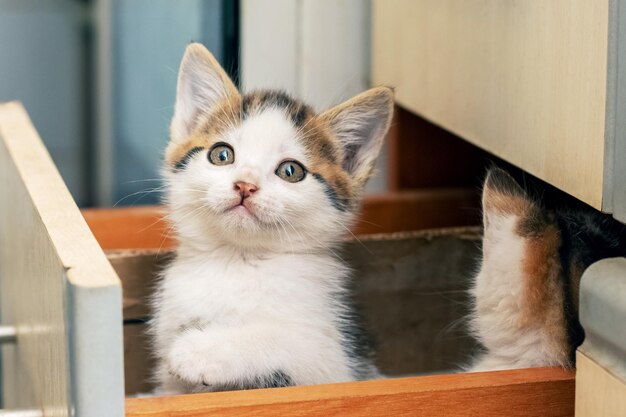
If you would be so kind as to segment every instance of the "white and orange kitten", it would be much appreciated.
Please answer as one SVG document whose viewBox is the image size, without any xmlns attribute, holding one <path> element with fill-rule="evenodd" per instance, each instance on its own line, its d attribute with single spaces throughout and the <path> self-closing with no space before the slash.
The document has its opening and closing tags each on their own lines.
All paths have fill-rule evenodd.
<svg viewBox="0 0 626 417">
<path fill-rule="evenodd" d="M 281 92 L 267 91 L 241 94 L 208 50 L 199 44 L 190 44 L 187 49 L 179 72 L 175 111 L 171 126 L 171 141 L 166 152 L 167 206 L 171 223 L 179 242 L 176 257 L 164 272 L 153 301 L 154 315 L 151 326 L 158 363 L 155 376 L 160 393 L 179 393 L 326 383 L 372 378 L 379 375 L 347 299 L 348 267 L 333 254 L 358 211 L 364 186 L 371 173 L 393 114 L 393 92 L 387 88 L 375 88 L 321 114 Z"/>
</svg>

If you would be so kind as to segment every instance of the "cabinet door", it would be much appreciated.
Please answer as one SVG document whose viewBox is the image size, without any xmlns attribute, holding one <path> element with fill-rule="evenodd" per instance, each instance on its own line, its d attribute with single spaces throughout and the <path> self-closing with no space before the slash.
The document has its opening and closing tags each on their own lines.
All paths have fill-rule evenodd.
<svg viewBox="0 0 626 417">
<path fill-rule="evenodd" d="M 123 396 L 122 302 L 120 282 L 87 226 L 22 106 L 15 102 L 0 105 L 0 246 L 0 300 L 2 324 L 16 326 L 18 339 L 14 345 L 2 347 L 3 408 L 16 408 L 43 409 L 45 415 L 64 416 L 123 417 Z"/>
<path fill-rule="evenodd" d="M 607 208 L 603 192 L 605 185 L 605 137 L 611 134 L 611 106 L 607 86 L 611 83 L 609 57 L 612 8 L 607 0 L 502 1 L 498 0 L 465 1 L 461 0 L 374 0 L 373 5 L 373 83 L 395 86 L 399 104 L 514 164 L 599 209 Z"/>
</svg>

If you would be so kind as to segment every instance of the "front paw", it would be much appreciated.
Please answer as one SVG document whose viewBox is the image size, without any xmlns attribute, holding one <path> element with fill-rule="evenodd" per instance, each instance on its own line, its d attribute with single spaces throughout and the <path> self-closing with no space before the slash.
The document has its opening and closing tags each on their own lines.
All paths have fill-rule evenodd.
<svg viewBox="0 0 626 417">
<path fill-rule="evenodd" d="M 234 372 L 233 356 L 224 347 L 209 340 L 204 332 L 200 330 L 188 330 L 179 336 L 174 342 L 167 358 L 168 371 L 173 376 L 178 379 L 192 390 L 210 390 L 222 385 L 226 385 L 236 379 Z"/>
</svg>

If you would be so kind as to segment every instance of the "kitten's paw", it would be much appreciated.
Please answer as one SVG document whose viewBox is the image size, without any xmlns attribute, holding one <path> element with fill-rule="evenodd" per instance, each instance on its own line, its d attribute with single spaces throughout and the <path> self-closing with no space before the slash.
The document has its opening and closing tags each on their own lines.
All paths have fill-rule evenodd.
<svg viewBox="0 0 626 417">
<path fill-rule="evenodd" d="M 222 346 L 211 342 L 201 330 L 191 330 L 186 332 L 177 338 L 172 347 L 167 358 L 168 372 L 173 376 L 194 390 L 203 390 L 209 390 L 218 386 L 226 385 L 236 380 L 234 361 L 237 357 Z"/>
</svg>

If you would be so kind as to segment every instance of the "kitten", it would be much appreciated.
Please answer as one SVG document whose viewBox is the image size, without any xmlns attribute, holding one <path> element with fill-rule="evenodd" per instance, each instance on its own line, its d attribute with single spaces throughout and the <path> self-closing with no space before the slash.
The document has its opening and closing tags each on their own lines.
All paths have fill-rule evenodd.
<svg viewBox="0 0 626 417">
<path fill-rule="evenodd" d="M 611 218 L 581 204 L 577 209 L 547 210 L 535 201 L 505 172 L 499 169 L 492 169 L 485 180 L 482 197 L 484 232 L 482 264 L 471 291 L 474 302 L 470 328 L 484 348 L 484 353 L 477 358 L 468 370 L 476 371 L 549 366 L 573 367 L 576 349 L 584 340 L 584 332 L 578 320 L 578 300 L 580 279 L 585 269 L 598 260 L 609 257 L 626 256 L 626 228 Z"/>
<path fill-rule="evenodd" d="M 176 258 L 165 271 L 153 303 L 155 313 L 151 325 L 158 365 L 156 370 L 157 392 L 178 393 L 329 383 L 378 377 L 369 349 L 347 302 L 346 286 L 350 270 L 333 254 L 357 213 L 365 183 L 370 176 L 392 116 L 393 94 L 390 88 L 375 88 L 321 114 L 281 92 L 265 91 L 241 95 L 212 55 L 200 44 L 188 45 L 179 73 L 175 111 L 171 126 L 171 141 L 166 151 L 167 204 L 171 223 L 179 242 Z"/>
</svg>

